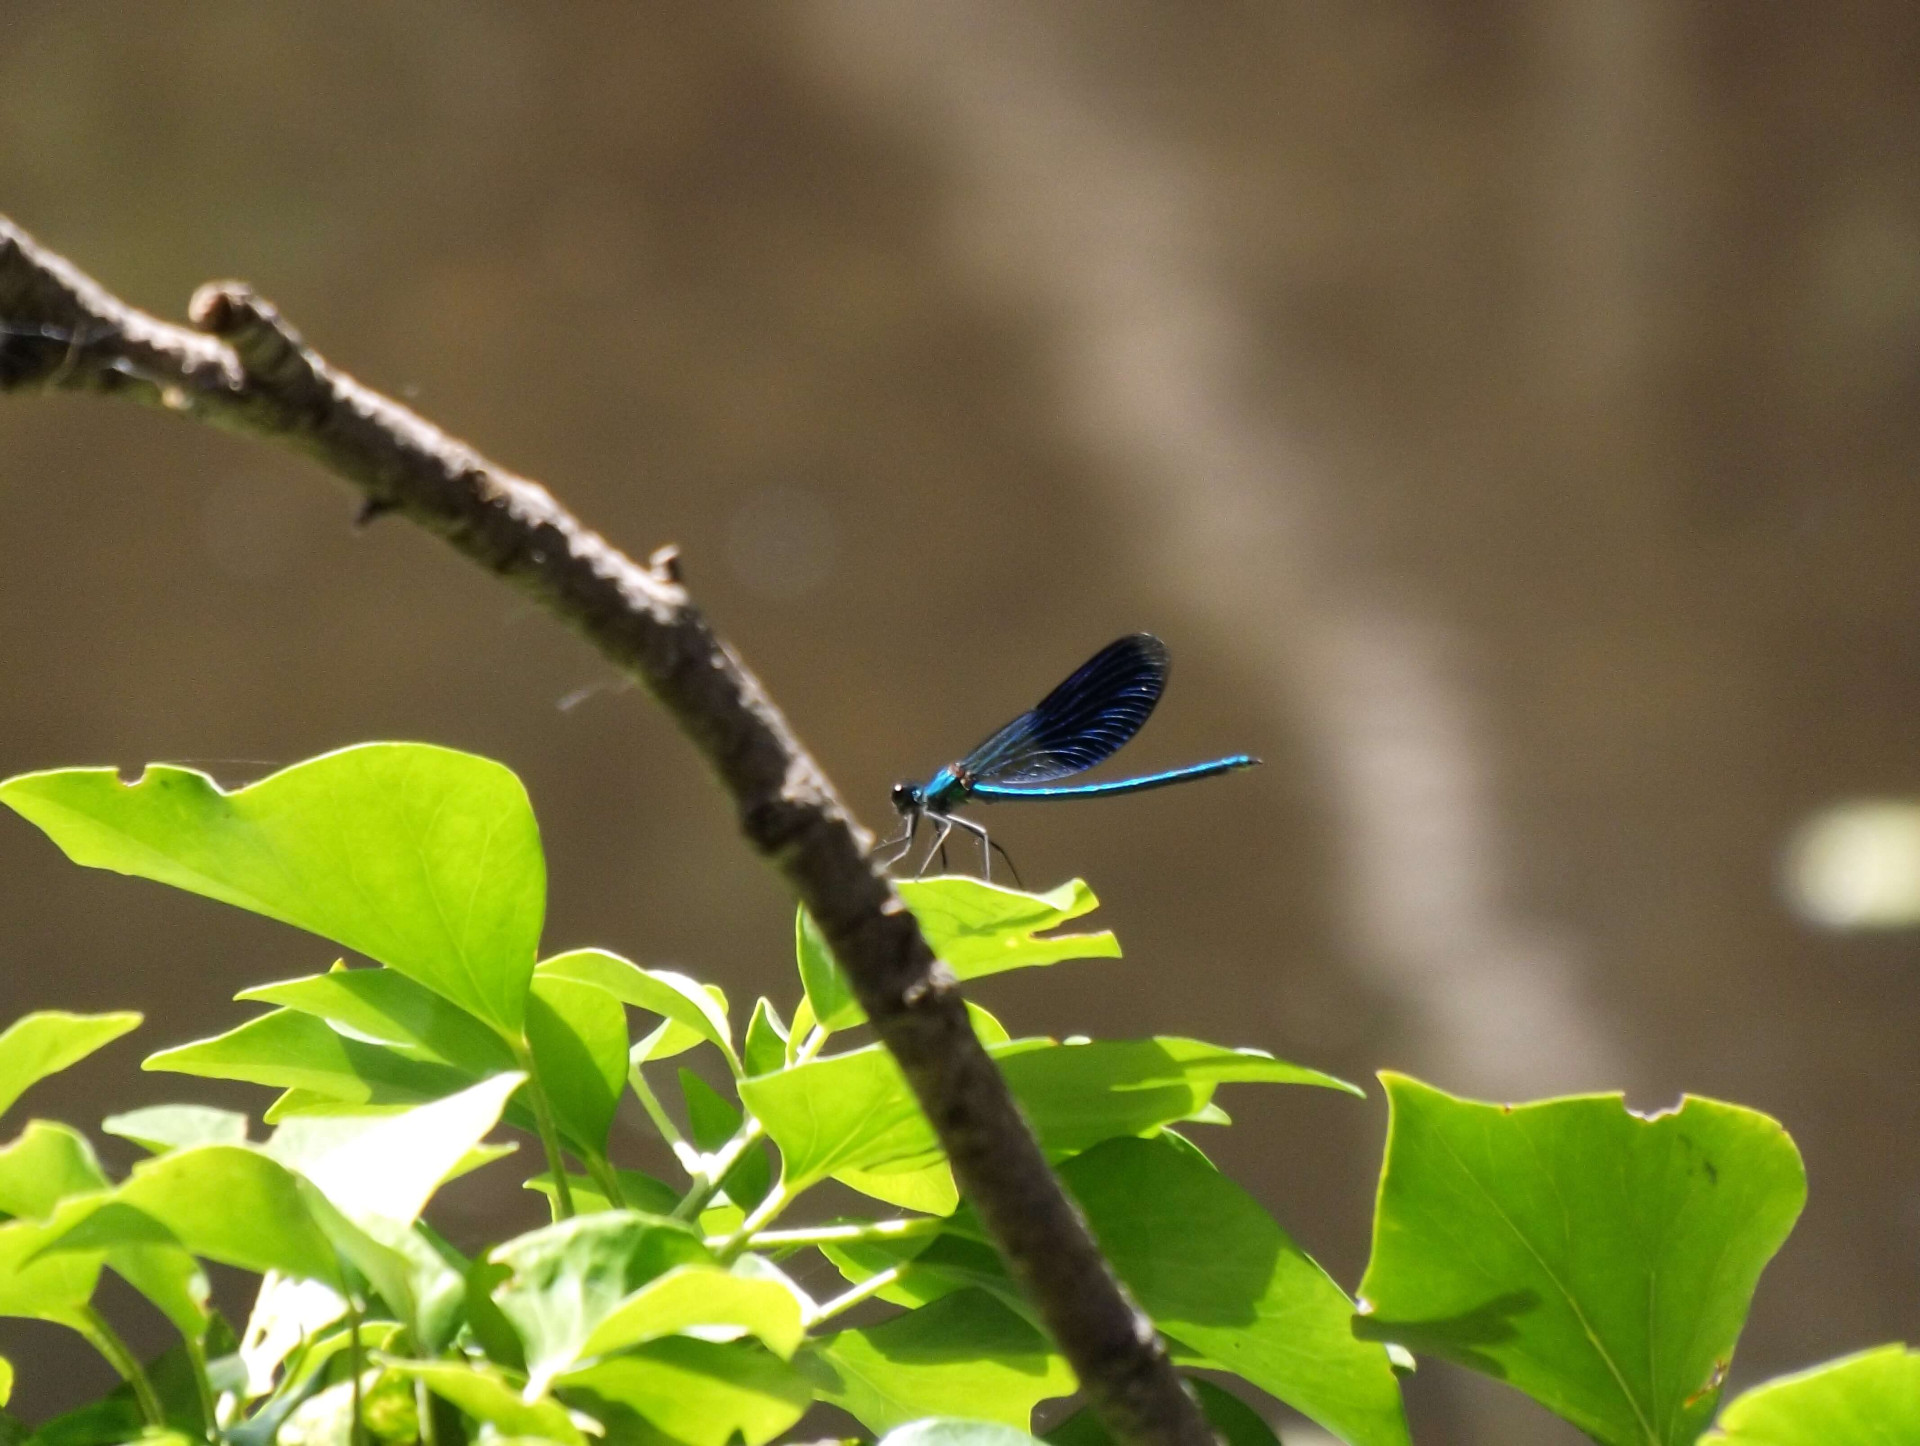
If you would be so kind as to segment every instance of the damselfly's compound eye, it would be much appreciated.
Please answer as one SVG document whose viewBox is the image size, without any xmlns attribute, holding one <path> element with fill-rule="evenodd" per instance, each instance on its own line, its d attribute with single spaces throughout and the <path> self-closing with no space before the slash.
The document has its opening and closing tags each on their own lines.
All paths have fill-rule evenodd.
<svg viewBox="0 0 1920 1446">
<path fill-rule="evenodd" d="M 914 785 L 909 782 L 895 783 L 891 791 L 891 801 L 896 811 L 904 815 L 910 812 L 918 806 L 917 791 Z"/>
</svg>

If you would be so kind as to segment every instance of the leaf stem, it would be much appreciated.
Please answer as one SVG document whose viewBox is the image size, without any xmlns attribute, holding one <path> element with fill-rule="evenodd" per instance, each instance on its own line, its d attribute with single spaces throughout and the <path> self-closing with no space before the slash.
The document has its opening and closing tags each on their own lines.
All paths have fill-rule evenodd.
<svg viewBox="0 0 1920 1446">
<path fill-rule="evenodd" d="M 530 1048 L 523 1038 L 514 1045 L 519 1064 L 528 1074 L 536 1121 L 550 1172 L 555 1184 L 555 1218 L 562 1220 L 572 1218 L 576 1212 L 553 1113 Z"/>
<path fill-rule="evenodd" d="M 671 1218 L 686 1220 L 694 1218 L 707 1204 L 746 1149 L 762 1137 L 765 1129 L 756 1117 L 747 1116 L 738 1130 L 718 1151 L 704 1159 L 687 1193 L 675 1207 Z"/>
<path fill-rule="evenodd" d="M 204 1421 L 205 1437 L 210 1443 L 220 1441 L 220 1428 L 217 1418 L 218 1408 L 208 1371 L 204 1339 L 182 1332 L 183 1345 L 191 1367 Z"/>
<path fill-rule="evenodd" d="M 716 1252 L 721 1264 L 729 1263 L 748 1247 L 754 1234 L 769 1221 L 775 1218 L 792 1200 L 782 1179 L 774 1184 L 766 1196 L 745 1219 L 740 1227 Z"/>
<path fill-rule="evenodd" d="M 599 1155 L 586 1156 L 586 1163 L 589 1173 L 614 1209 L 626 1209 L 624 1194 L 616 1171 L 606 1157 Z"/>
<path fill-rule="evenodd" d="M 683 1135 L 666 1111 L 645 1077 L 642 1066 L 638 1061 L 630 1061 L 629 1083 L 655 1128 L 673 1151 L 676 1159 L 689 1176 L 696 1180 L 700 1177 L 702 1155 Z"/>
<path fill-rule="evenodd" d="M 146 1422 L 153 1427 L 165 1427 L 165 1413 L 151 1382 L 137 1357 L 99 1311 L 90 1304 L 81 1307 L 78 1313 L 81 1331 L 130 1386 Z"/>
<path fill-rule="evenodd" d="M 363 1418 L 362 1377 L 364 1366 L 364 1356 L 361 1339 L 362 1312 L 360 1302 L 350 1292 L 349 1297 L 349 1333 L 348 1348 L 351 1385 L 351 1413 L 349 1435 L 349 1446 L 364 1446 L 368 1435 Z"/>
<path fill-rule="evenodd" d="M 819 1305 L 808 1320 L 809 1329 L 876 1295 L 899 1279 L 905 1268 L 903 1264 L 893 1266 L 876 1273 L 844 1293 Z"/>
</svg>

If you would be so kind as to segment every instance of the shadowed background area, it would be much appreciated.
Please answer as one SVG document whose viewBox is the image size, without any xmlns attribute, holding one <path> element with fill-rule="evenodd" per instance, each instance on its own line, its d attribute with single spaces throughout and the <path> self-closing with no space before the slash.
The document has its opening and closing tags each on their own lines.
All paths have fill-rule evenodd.
<svg viewBox="0 0 1920 1446">
<path fill-rule="evenodd" d="M 1124 761 L 1142 771 L 1245 748 L 1268 760 L 1258 772 L 1130 799 L 989 815 L 1030 883 L 1087 877 L 1128 958 L 991 981 L 978 992 L 1020 1032 L 1175 1033 L 1262 1047 L 1356 1079 L 1389 1065 L 1486 1098 L 1619 1088 L 1641 1109 L 1696 1091 L 1777 1114 L 1808 1157 L 1810 1208 L 1762 1285 L 1732 1384 L 1920 1332 L 1920 1087 L 1911 812 L 1845 808 L 1920 793 L 1920 601 L 1911 565 L 1920 517 L 1920 10 L 1886 2 L 1833 11 L 1574 0 L 1502 5 L 791 4 L 0 4 L 0 209 L 133 302 L 176 318 L 201 280 L 247 278 L 337 364 L 546 484 L 630 554 L 680 543 L 690 585 L 871 827 L 895 777 L 928 775 L 1120 632 L 1156 630 L 1177 659 L 1167 700 Z M 733 834 L 725 801 L 666 722 L 548 619 L 402 523 L 355 531 L 345 493 L 298 459 L 112 402 L 45 397 L 0 406 L 0 774 L 73 763 L 197 762 L 228 783 L 364 738 L 421 738 L 497 756 L 528 781 L 550 853 L 549 949 L 593 943 L 791 1003 L 791 906 Z M 327 967 L 324 943 L 157 887 L 74 869 L 25 823 L 0 816 L 0 1019 L 42 1007 L 143 1009 L 142 1033 L 30 1096 L 28 1109 L 91 1127 L 106 1110 L 185 1097 L 261 1107 L 265 1097 L 134 1070 L 141 1053 L 238 1023 L 236 988 Z M 1361 1274 L 1384 1109 L 1325 1093 L 1240 1089 L 1210 1147 L 1349 1288 Z M 1422 1446 L 1577 1439 L 1512 1393 L 1431 1362 L 1408 1385 Z M 52 1327 L 0 1322 L 29 1420 L 102 1389 L 107 1371 Z M 539 1215 L 498 1171 L 449 1192 L 453 1234 Z"/>
</svg>

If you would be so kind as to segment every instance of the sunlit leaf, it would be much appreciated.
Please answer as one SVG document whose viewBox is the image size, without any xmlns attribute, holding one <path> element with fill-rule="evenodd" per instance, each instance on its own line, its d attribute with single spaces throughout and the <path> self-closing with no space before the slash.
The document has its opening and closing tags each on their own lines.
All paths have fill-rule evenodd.
<svg viewBox="0 0 1920 1446">
<path fill-rule="evenodd" d="M 739 1073 L 739 1064 L 732 1047 L 725 994 L 715 986 L 703 985 L 676 971 L 644 969 L 617 955 L 593 948 L 568 952 L 541 962 L 537 972 L 544 977 L 571 980 L 600 988 L 623 1003 L 646 1010 L 681 1025 L 720 1048 L 734 1072 Z"/>
<path fill-rule="evenodd" d="M 789 1035 L 776 1007 L 765 996 L 757 1000 L 746 1034 L 742 1052 L 743 1070 L 748 1074 L 768 1073 L 783 1067 Z"/>
<path fill-rule="evenodd" d="M 688 1114 L 690 1131 L 694 1144 L 704 1152 L 713 1153 L 729 1142 L 740 1127 L 743 1118 L 740 1111 L 692 1071 L 682 1068 L 678 1076 Z M 720 1187 L 730 1203 L 750 1210 L 765 1197 L 772 1184 L 772 1167 L 763 1145 L 749 1145 L 723 1179 Z"/>
<path fill-rule="evenodd" d="M 503 1438 L 525 1437 L 572 1446 L 585 1446 L 587 1440 L 566 1409 L 552 1399 L 529 1400 L 497 1372 L 463 1362 L 406 1360 L 383 1357 L 383 1361 L 390 1370 L 424 1382 L 430 1390 L 472 1417 L 493 1427 Z"/>
<path fill-rule="evenodd" d="M 959 1194 L 949 1166 L 943 1159 L 933 1163 L 902 1171 L 846 1169 L 836 1172 L 833 1178 L 861 1193 L 903 1209 L 939 1216 L 951 1214 L 959 1205 Z"/>
<path fill-rule="evenodd" d="M 68 1068 L 141 1024 L 142 1015 L 128 1011 L 88 1016 L 61 1011 L 43 1011 L 22 1016 L 0 1034 L 0 1113 L 4 1113 L 33 1083 Z M 0 802 L 6 801 L 5 785 L 0 785 Z"/>
<path fill-rule="evenodd" d="M 101 1122 L 102 1132 L 130 1140 L 155 1154 L 202 1144 L 244 1144 L 248 1139 L 249 1118 L 241 1113 L 195 1104 L 164 1104 L 110 1116 Z"/>
<path fill-rule="evenodd" d="M 347 1301 L 325 1282 L 286 1277 L 269 1271 L 262 1280 L 238 1350 L 246 1372 L 245 1398 L 263 1396 L 273 1389 L 277 1371 L 295 1348 L 346 1314 Z"/>
<path fill-rule="evenodd" d="M 1061 1177 L 1085 1212 L 1106 1257 L 1162 1331 L 1302 1412 L 1354 1446 L 1405 1446 L 1408 1438 L 1396 1379 L 1381 1345 L 1354 1339 L 1350 1298 L 1287 1235 L 1258 1202 L 1234 1182 L 1169 1142 L 1116 1138 L 1066 1162 Z"/>
<path fill-rule="evenodd" d="M 1502 1377 L 1608 1446 L 1678 1446 L 1692 1442 L 1712 1415 L 1759 1272 L 1790 1231 L 1806 1196 L 1799 1152 L 1776 1122 L 1755 1112 L 1695 1097 L 1651 1120 L 1629 1114 L 1618 1096 L 1591 1096 L 1504 1107 L 1461 1100 L 1402 1076 L 1383 1075 L 1393 1109 L 1370 1263 L 1360 1291 L 1372 1308 L 1356 1329 Z"/>
<path fill-rule="evenodd" d="M 1026 1429 L 1038 1401 L 1071 1394 L 1077 1385 L 1065 1361 L 1051 1351 L 1039 1331 L 989 1294 L 969 1288 L 874 1327 L 841 1331 L 796 1358 L 820 1397 L 848 1411 L 870 1429 L 881 1433 L 926 1416 L 966 1415 Z"/>
<path fill-rule="evenodd" d="M 1036 1437 L 997 1421 L 969 1421 L 957 1415 L 930 1415 L 923 1421 L 915 1421 L 879 1437 L 879 1446 L 1033 1446 Z M 1229 1446 L 1240 1446 L 1240 1442 L 1229 1442 Z"/>
<path fill-rule="evenodd" d="M 1252 1051 L 1231 1049 L 1179 1038 L 1063 1044 L 1043 1039 L 1016 1040 L 990 1049 L 1046 1147 L 1058 1151 L 1080 1150 L 1109 1137 L 1140 1134 L 1188 1117 L 1207 1103 L 1219 1082 L 1238 1081 L 1309 1084 L 1352 1089 L 1329 1076 Z M 937 1143 L 890 1054 L 877 1044 L 741 1081 L 741 1097 L 781 1147 L 790 1189 L 842 1171 L 871 1171 L 886 1164 L 900 1170 L 928 1167 L 939 1160 Z"/>
<path fill-rule="evenodd" d="M 642 1285 L 678 1265 L 709 1264 L 712 1258 L 699 1236 L 680 1223 L 628 1211 L 610 1211 L 573 1218 L 526 1234 L 493 1249 L 490 1258 L 512 1271 L 508 1279 L 494 1290 L 493 1297 L 525 1346 L 527 1369 L 537 1391 L 555 1374 L 575 1364 L 588 1337 L 613 1310 Z"/>
<path fill-rule="evenodd" d="M 544 913 L 545 869 L 533 815 L 521 782 L 501 764 L 427 744 L 367 744 L 320 756 L 228 794 L 201 772 L 156 763 L 131 785 L 110 768 L 28 773 L 0 784 L 0 800 L 40 827 L 76 862 L 156 880 L 305 928 L 407 974 L 511 1036 L 517 1037 Z"/>
<path fill-rule="evenodd" d="M 479 1018 L 395 969 L 335 969 L 329 972 L 245 989 L 235 996 L 239 1000 L 274 1004 L 325 1020 L 347 1036 L 394 1048 L 415 1058 L 449 1065 L 471 1075 L 490 1075 L 515 1067 L 516 1061 L 508 1042 Z"/>
<path fill-rule="evenodd" d="M 782 1359 L 790 1357 L 804 1336 L 801 1303 L 792 1290 L 773 1279 L 753 1273 L 734 1273 L 714 1266 L 686 1265 L 667 1271 L 626 1298 L 596 1325 L 578 1351 L 582 1358 L 604 1355 L 697 1326 L 735 1327 L 757 1338 Z"/>
<path fill-rule="evenodd" d="M 1000 1423 L 952 1417 L 928 1417 L 897 1428 L 881 1437 L 878 1446 L 1034 1446 L 1036 1439 L 1025 1431 Z M 1228 1446 L 1241 1446 L 1236 1441 Z"/>
<path fill-rule="evenodd" d="M 1062 935 L 1043 932 L 1091 912 L 1098 904 L 1089 886 L 1077 879 L 1043 894 L 1032 894 L 959 875 L 899 882 L 896 886 L 915 916 L 930 947 L 961 981 L 1069 960 L 1120 957 L 1120 946 L 1111 931 Z M 816 1019 L 831 1031 L 843 1030 L 864 1022 L 865 1016 L 812 918 L 802 908 L 796 916 L 796 958 L 807 1000 Z"/>
<path fill-rule="evenodd" d="M 81 1328 L 80 1314 L 91 1298 L 104 1259 L 99 1251 L 41 1253 L 62 1234 L 63 1224 L 20 1219 L 0 1226 L 0 1316 L 36 1318 Z"/>
<path fill-rule="evenodd" d="M 506 1101 L 526 1076 L 509 1071 L 441 1100 L 401 1110 L 324 1116 L 302 1116 L 281 1124 L 263 1148 L 269 1156 L 313 1182 L 339 1210 L 364 1227 L 376 1221 L 404 1228 L 412 1224 L 436 1189 L 496 1125 Z"/>
<path fill-rule="evenodd" d="M 42 1220 L 47 1219 L 63 1197 L 103 1189 L 109 1184 L 88 1141 L 79 1132 L 62 1123 L 34 1119 L 20 1136 L 0 1150 L 0 1214 Z"/>
<path fill-rule="evenodd" d="M 1920 1440 L 1920 1354 L 1896 1344 L 1869 1350 L 1765 1383 L 1742 1394 L 1727 1406 L 1715 1430 L 1705 1438 L 1704 1446 L 1907 1446 Z"/>
<path fill-rule="evenodd" d="M 626 1015 L 620 1002 L 599 988 L 560 977 L 537 974 L 527 1009 L 526 1032 L 537 1075 L 537 1087 L 545 1092 L 560 1130 L 587 1158 L 603 1158 L 615 1112 L 628 1075 L 628 1043 Z"/>
<path fill-rule="evenodd" d="M 569 1373 L 564 1379 L 567 1386 L 584 1388 L 605 1399 L 629 1407 L 669 1437 L 692 1446 L 727 1446 L 737 1433 L 745 1446 L 763 1446 L 798 1420 L 811 1401 L 807 1384 L 790 1365 L 752 1341 L 718 1342 L 677 1337 L 653 1341 L 630 1352 Z"/>
<path fill-rule="evenodd" d="M 595 1213 L 615 1208 L 628 1209 L 655 1214 L 670 1214 L 679 1201 L 679 1193 L 663 1182 L 642 1172 L 622 1168 L 615 1172 L 622 1195 L 622 1202 L 617 1206 L 606 1198 L 598 1182 L 586 1176 L 569 1173 L 567 1179 L 575 1212 L 579 1214 Z M 524 1188 L 538 1192 L 553 1201 L 556 1194 L 552 1176 L 545 1173 L 526 1180 Z"/>
<path fill-rule="evenodd" d="M 411 1059 L 388 1047 L 342 1037 L 317 1016 L 281 1009 L 246 1023 L 222 1035 L 155 1053 L 143 1062 L 142 1069 L 248 1082 L 305 1092 L 335 1100 L 361 1104 L 418 1103 L 447 1096 L 473 1083 L 471 1074 L 443 1065 Z"/>
<path fill-rule="evenodd" d="M 296 1175 L 254 1149 L 224 1145 L 205 1145 L 177 1151 L 142 1162 L 126 1182 L 80 1215 L 58 1238 L 59 1251 L 103 1249 L 122 1244 L 179 1243 L 195 1255 L 260 1273 L 276 1269 L 288 1275 L 338 1282 L 335 1250 L 313 1215 Z M 67 1214 L 62 1211 L 53 1224 L 60 1227 Z M 84 1196 L 75 1206 L 90 1204 Z"/>
</svg>

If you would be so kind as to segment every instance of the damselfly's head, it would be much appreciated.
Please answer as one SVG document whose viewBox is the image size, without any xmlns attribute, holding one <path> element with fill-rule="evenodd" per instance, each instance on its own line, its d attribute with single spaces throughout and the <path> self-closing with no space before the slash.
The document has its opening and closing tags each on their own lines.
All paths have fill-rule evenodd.
<svg viewBox="0 0 1920 1446">
<path fill-rule="evenodd" d="M 902 781 L 894 785 L 891 791 L 891 801 L 897 812 L 904 817 L 922 810 L 924 803 L 921 787 L 909 781 Z"/>
</svg>

